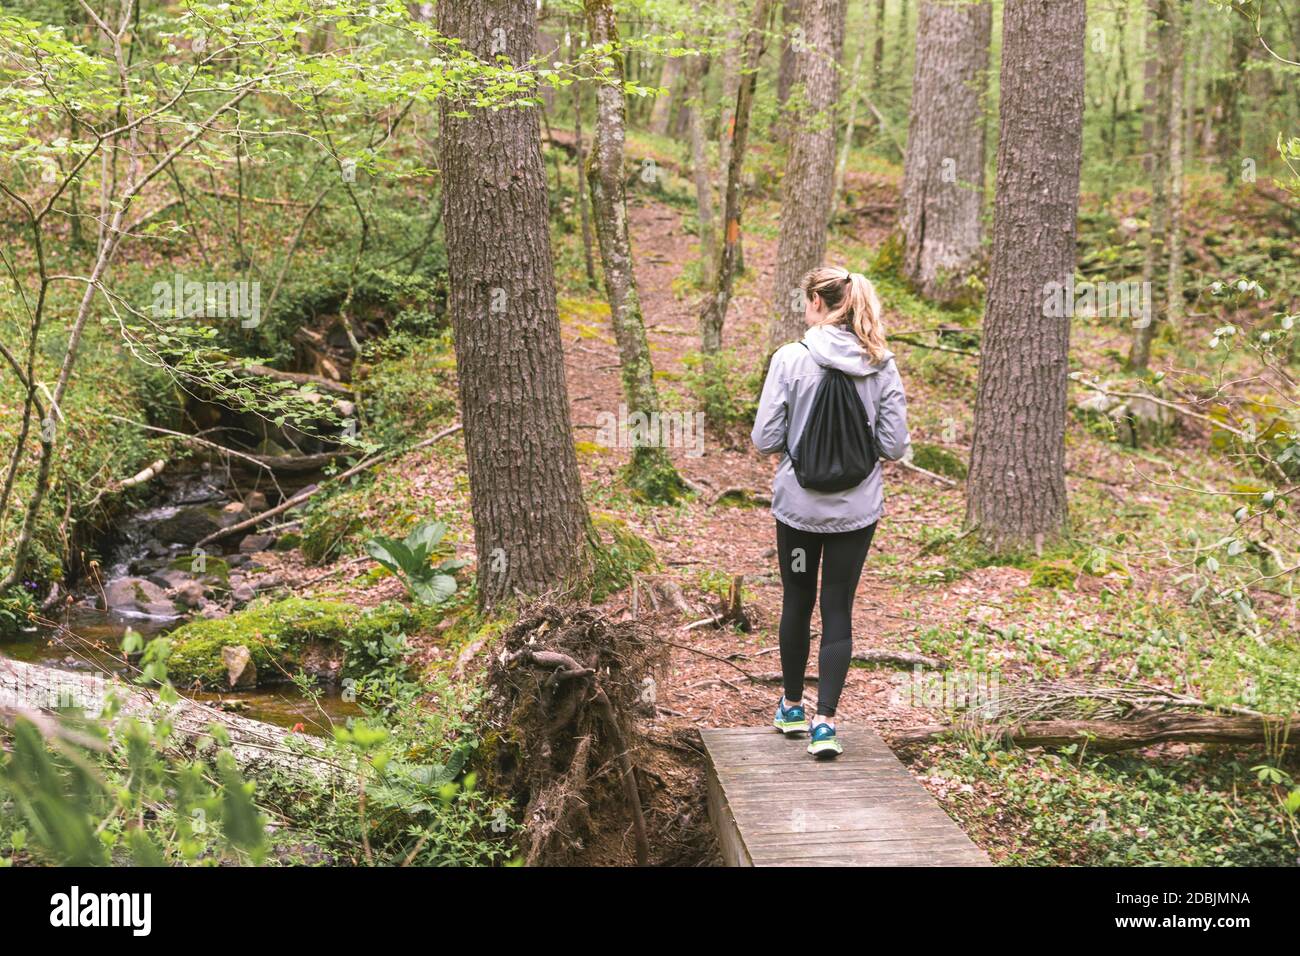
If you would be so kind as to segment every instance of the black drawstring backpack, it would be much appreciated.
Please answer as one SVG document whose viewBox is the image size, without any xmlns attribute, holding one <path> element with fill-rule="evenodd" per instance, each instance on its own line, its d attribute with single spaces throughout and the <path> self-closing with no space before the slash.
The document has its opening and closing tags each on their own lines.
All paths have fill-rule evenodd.
<svg viewBox="0 0 1300 956">
<path fill-rule="evenodd" d="M 826 492 L 842 491 L 855 487 L 867 478 L 876 467 L 878 457 L 868 415 L 851 377 L 839 369 L 824 367 L 825 374 L 818 386 L 806 425 L 794 448 L 788 449 L 795 475 L 802 488 Z"/>
</svg>

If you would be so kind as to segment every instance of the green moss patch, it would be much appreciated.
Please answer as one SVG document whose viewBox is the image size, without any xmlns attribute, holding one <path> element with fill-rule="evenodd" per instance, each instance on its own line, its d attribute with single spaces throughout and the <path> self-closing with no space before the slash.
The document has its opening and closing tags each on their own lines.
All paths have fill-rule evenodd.
<svg viewBox="0 0 1300 956">
<path fill-rule="evenodd" d="M 310 644 L 339 644 L 346 638 L 353 641 L 378 638 L 388 631 L 408 629 L 419 625 L 418 617 L 401 604 L 389 603 L 367 611 L 345 603 L 292 597 L 278 601 L 258 600 L 239 613 L 217 620 L 198 620 L 187 623 L 166 637 L 172 644 L 167 670 L 176 685 L 225 686 L 226 672 L 221 653 L 223 647 L 243 645 L 249 649 L 263 684 L 300 669 L 304 652 Z"/>
</svg>

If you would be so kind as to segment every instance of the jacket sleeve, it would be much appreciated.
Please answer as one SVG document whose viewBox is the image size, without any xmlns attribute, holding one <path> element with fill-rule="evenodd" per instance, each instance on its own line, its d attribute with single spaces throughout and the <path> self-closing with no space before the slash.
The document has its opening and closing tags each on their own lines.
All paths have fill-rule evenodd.
<svg viewBox="0 0 1300 956">
<path fill-rule="evenodd" d="M 761 395 L 751 436 L 753 443 L 761 454 L 769 454 L 784 451 L 786 443 L 787 420 L 788 412 L 785 383 L 782 377 L 781 361 L 775 355 L 771 362 Z"/>
<path fill-rule="evenodd" d="M 876 422 L 876 441 L 880 455 L 889 460 L 903 459 L 910 441 L 907 424 L 906 401 L 900 374 L 895 363 L 891 360 L 881 372 L 881 389 L 877 405 Z"/>
</svg>

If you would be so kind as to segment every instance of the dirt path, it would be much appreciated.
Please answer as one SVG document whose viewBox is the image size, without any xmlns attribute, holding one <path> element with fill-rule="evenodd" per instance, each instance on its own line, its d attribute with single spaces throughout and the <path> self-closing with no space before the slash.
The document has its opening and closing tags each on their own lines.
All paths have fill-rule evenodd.
<svg viewBox="0 0 1300 956">
<path fill-rule="evenodd" d="M 701 653 L 674 647 L 671 672 L 658 694 L 658 703 L 668 721 L 699 726 L 750 726 L 767 722 L 780 686 L 750 681 L 726 660 L 754 675 L 779 672 L 777 629 L 782 601 L 774 554 L 774 523 L 767 507 L 712 506 L 699 499 L 683 507 L 653 509 L 644 517 L 620 515 L 653 545 L 666 568 L 677 577 L 688 597 L 702 605 L 701 575 L 744 575 L 759 622 L 752 634 L 707 628 L 664 636 Z M 906 648 L 915 629 L 958 611 L 943 601 L 898 594 L 877 569 L 884 554 L 897 563 L 912 560 L 918 547 L 908 541 L 907 527 L 934 519 L 961 498 L 923 486 L 924 504 L 912 495 L 913 485 L 929 483 L 891 468 L 887 476 L 887 508 L 854 605 L 855 648 Z M 660 203 L 643 203 L 629 210 L 637 273 L 655 368 L 668 386 L 683 367 L 682 357 L 697 347 L 695 295 L 675 291 L 683 268 L 695 255 L 693 238 L 685 233 L 679 212 Z M 565 341 L 570 393 L 579 442 L 591 434 L 600 411 L 616 411 L 620 398 L 617 355 L 611 339 L 599 341 L 566 332 Z M 745 253 L 750 271 L 728 314 L 723 343 L 757 367 L 764 359 L 766 312 L 761 296 L 770 283 L 776 243 L 747 235 Z M 776 459 L 764 459 L 748 446 L 747 429 L 732 448 L 706 430 L 705 454 L 694 458 L 674 449 L 676 465 L 689 479 L 713 490 L 741 487 L 767 492 Z M 840 709 L 843 720 L 925 722 L 897 697 L 897 671 L 855 668 L 850 673 Z M 995 600 L 1000 588 L 1023 585 L 1023 574 L 999 569 L 959 588 Z M 626 461 L 626 453 L 603 451 L 594 463 L 588 458 L 583 465 L 587 480 L 609 478 Z M 809 670 L 815 670 L 816 647 Z"/>
</svg>

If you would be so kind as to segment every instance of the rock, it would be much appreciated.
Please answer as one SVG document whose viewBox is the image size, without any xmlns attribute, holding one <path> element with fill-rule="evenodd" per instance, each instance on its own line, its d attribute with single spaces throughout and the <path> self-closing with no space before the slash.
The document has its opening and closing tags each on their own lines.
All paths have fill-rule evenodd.
<svg viewBox="0 0 1300 956">
<path fill-rule="evenodd" d="M 180 509 L 171 517 L 159 521 L 154 530 L 159 538 L 164 541 L 194 546 L 200 540 L 221 529 L 219 518 L 220 512 L 214 509 L 200 506 L 188 506 Z"/>
<path fill-rule="evenodd" d="M 229 568 L 235 568 L 245 566 L 249 561 L 249 555 L 237 552 L 225 556 L 224 558 Z"/>
<path fill-rule="evenodd" d="M 148 575 L 148 580 L 166 590 L 176 589 L 194 581 L 194 576 L 187 572 L 173 568 L 165 568 L 154 572 Z"/>
<path fill-rule="evenodd" d="M 174 598 L 186 607 L 195 608 L 202 606 L 205 600 L 205 586 L 197 580 L 190 580 L 174 589 Z"/>
<path fill-rule="evenodd" d="M 266 495 L 260 491 L 252 491 L 246 497 L 244 503 L 249 512 L 255 513 L 259 513 L 268 509 L 268 501 Z"/>
<path fill-rule="evenodd" d="M 108 582 L 104 589 L 104 600 L 107 609 L 122 614 L 171 619 L 179 616 L 174 605 L 168 598 L 164 590 L 152 581 L 136 577 L 123 577 Z"/>
<path fill-rule="evenodd" d="M 222 662 L 226 669 L 228 685 L 232 689 L 248 689 L 257 687 L 257 671 L 250 652 L 246 646 L 240 645 L 227 645 L 221 649 Z"/>
<path fill-rule="evenodd" d="M 239 547 L 240 552 L 247 554 L 251 554 L 256 552 L 269 550 L 273 545 L 275 540 L 274 536 L 266 534 L 251 534 L 244 537 L 241 541 Z"/>
<path fill-rule="evenodd" d="M 250 514 L 244 503 L 235 501 L 227 504 L 222 508 L 220 513 L 219 522 L 222 527 L 228 527 L 248 518 Z"/>
<path fill-rule="evenodd" d="M 232 589 L 231 595 L 235 602 L 241 604 L 245 604 L 254 599 L 256 595 L 256 590 L 253 585 L 246 583 L 242 583 Z"/>
<path fill-rule="evenodd" d="M 212 601 L 205 601 L 199 610 L 199 616 L 205 619 L 212 620 L 227 617 L 229 612 L 225 607 Z"/>
</svg>

